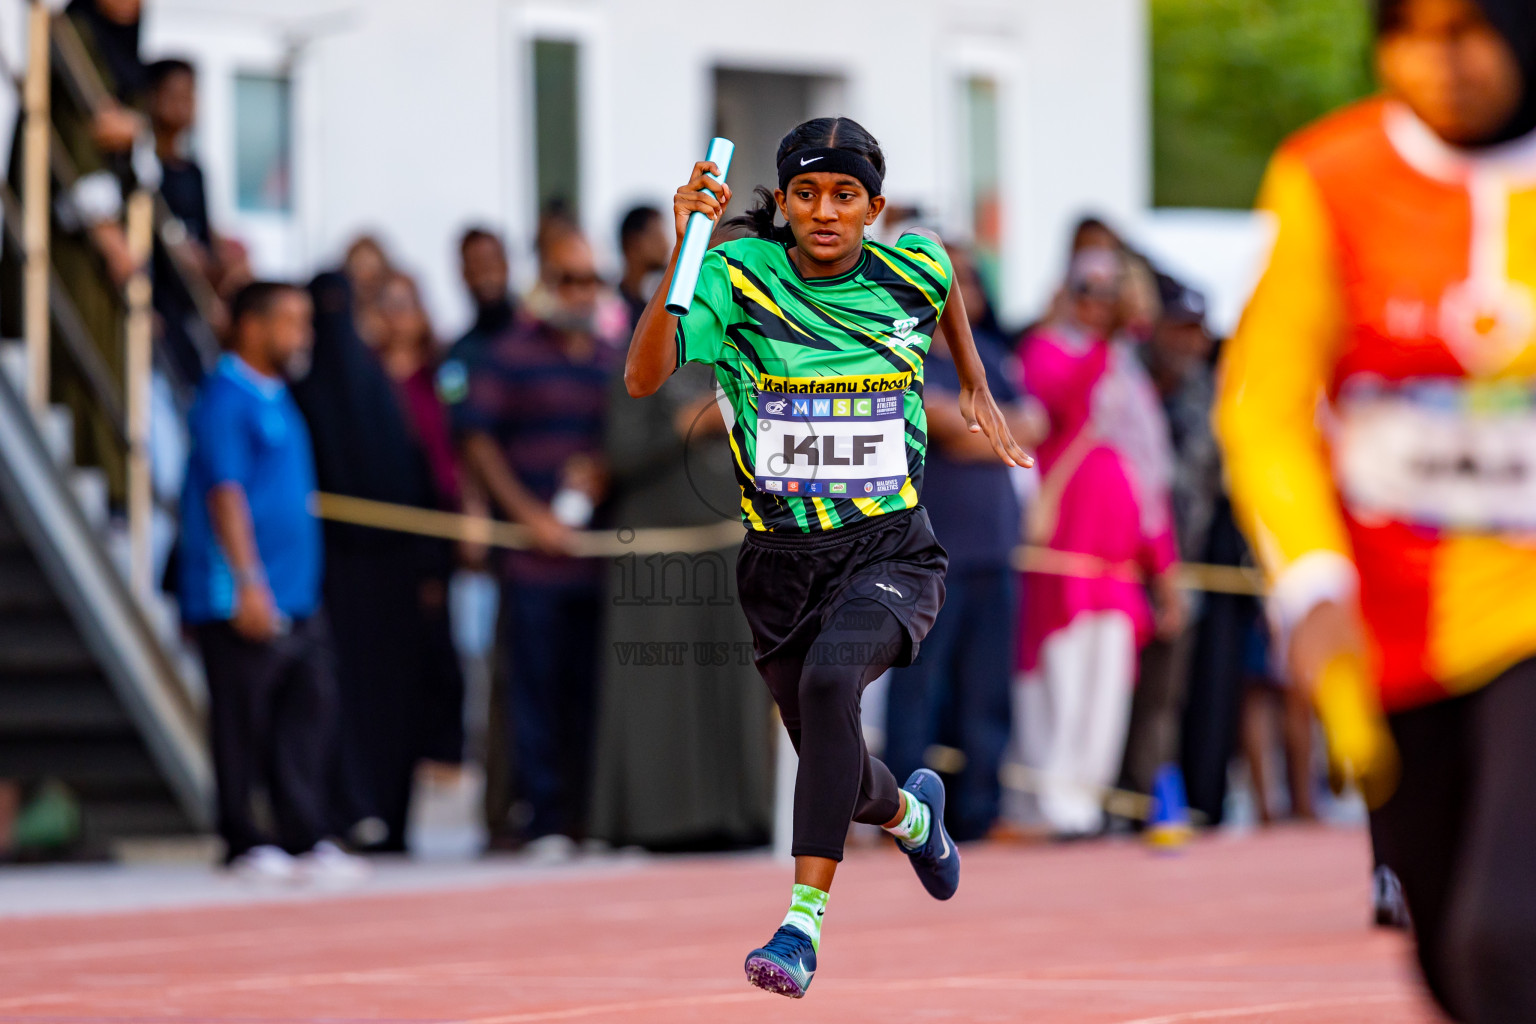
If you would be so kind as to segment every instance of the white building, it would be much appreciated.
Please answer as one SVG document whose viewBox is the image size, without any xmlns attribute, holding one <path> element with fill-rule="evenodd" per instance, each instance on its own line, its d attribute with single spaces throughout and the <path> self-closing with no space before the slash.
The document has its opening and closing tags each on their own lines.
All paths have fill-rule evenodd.
<svg viewBox="0 0 1536 1024">
<path fill-rule="evenodd" d="M 565 191 L 611 266 L 617 220 L 634 201 L 664 204 L 717 130 L 738 142 L 737 194 L 772 175 L 774 146 L 782 133 L 803 117 L 840 112 L 861 121 L 882 143 L 888 159 L 887 195 L 896 203 L 919 205 L 948 235 L 991 239 L 1004 318 L 1018 320 L 1039 309 L 1058 273 L 1069 226 L 1086 209 L 1135 224 L 1150 200 L 1146 0 L 891 0 L 808 9 L 728 0 L 703 6 L 676 0 L 145 0 L 145 57 L 188 56 L 198 64 L 201 117 L 195 148 L 208 174 L 215 225 L 249 243 L 262 273 L 294 277 L 331 262 L 358 231 L 375 230 L 404 265 L 421 276 L 441 331 L 452 334 L 469 318 L 456 278 L 455 239 L 467 223 L 484 221 L 507 231 L 524 273 L 539 198 Z M 17 55 L 20 0 L 2 0 L 5 51 Z"/>
<path fill-rule="evenodd" d="M 201 68 L 198 152 L 208 171 L 216 223 L 252 243 L 263 272 L 299 275 L 333 259 L 359 230 L 377 230 L 401 261 L 421 275 L 443 330 L 455 330 L 468 316 L 455 276 L 454 242 L 467 222 L 491 222 L 526 254 L 539 201 L 573 173 L 579 217 L 611 261 L 618 218 L 635 201 L 665 203 L 717 130 L 739 143 L 735 187 L 768 180 L 779 135 L 803 117 L 840 112 L 859 120 L 881 140 L 889 162 L 887 194 L 896 202 L 919 204 L 950 234 L 975 234 L 977 200 L 995 184 L 999 220 L 998 287 L 1005 316 L 1018 319 L 1038 308 L 1057 275 L 1068 226 L 1086 208 L 1131 222 L 1150 198 L 1145 0 L 886 0 L 867 5 L 828 5 L 825 19 L 804 19 L 803 9 L 730 0 L 706 6 L 666 0 L 146 0 L 145 53 L 191 55 Z M 286 138 L 291 188 L 260 190 L 256 172 L 278 155 Z M 279 110 L 285 96 L 291 112 L 284 133 Z"/>
</svg>

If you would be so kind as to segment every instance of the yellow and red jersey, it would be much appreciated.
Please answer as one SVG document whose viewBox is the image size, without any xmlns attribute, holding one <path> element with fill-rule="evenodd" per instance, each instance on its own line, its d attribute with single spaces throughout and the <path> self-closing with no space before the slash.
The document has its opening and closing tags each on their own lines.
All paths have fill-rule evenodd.
<svg viewBox="0 0 1536 1024">
<path fill-rule="evenodd" d="M 1272 216 L 1277 231 L 1269 265 L 1224 356 L 1216 414 L 1234 505 L 1274 586 L 1282 617 L 1357 584 L 1386 708 L 1399 710 L 1476 688 L 1517 662 L 1536 655 L 1536 138 L 1474 153 L 1447 147 L 1402 105 L 1376 98 L 1342 110 L 1299 132 L 1282 145 L 1269 168 L 1258 205 Z"/>
</svg>

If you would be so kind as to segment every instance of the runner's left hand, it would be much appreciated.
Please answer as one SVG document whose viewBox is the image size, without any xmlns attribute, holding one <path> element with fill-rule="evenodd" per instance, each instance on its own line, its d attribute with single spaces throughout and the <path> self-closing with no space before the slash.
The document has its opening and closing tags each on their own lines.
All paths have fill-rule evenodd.
<svg viewBox="0 0 1536 1024">
<path fill-rule="evenodd" d="M 1033 457 L 1026 453 L 1013 437 L 1004 415 L 986 385 L 976 388 L 963 388 L 959 398 L 960 409 L 970 431 L 983 433 L 991 442 L 994 450 L 1002 461 L 1009 465 L 1028 468 L 1035 464 Z"/>
</svg>

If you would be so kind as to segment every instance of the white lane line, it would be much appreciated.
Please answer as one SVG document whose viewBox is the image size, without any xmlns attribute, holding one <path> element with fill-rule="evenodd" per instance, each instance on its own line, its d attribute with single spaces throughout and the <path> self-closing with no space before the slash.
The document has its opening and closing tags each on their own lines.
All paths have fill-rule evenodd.
<svg viewBox="0 0 1536 1024">
<path fill-rule="evenodd" d="M 1283 1013 L 1411 1001 L 1413 997 L 1408 992 L 1376 995 L 1264 1004 L 1185 1012 L 1153 1017 L 1146 1017 L 1123 1021 L 1117 1024 L 1182 1024 L 1198 1021 L 1238 1019 L 1266 1014 Z"/>
<path fill-rule="evenodd" d="M 761 998 L 761 992 L 717 994 L 597 1004 L 551 1010 L 522 1012 L 498 1016 L 457 1019 L 447 1024 L 532 1024 L 536 1022 L 567 1020 L 594 1016 L 752 1001 Z M 1381 993 L 1368 995 L 1250 1005 L 1129 1020 L 1119 1024 L 1180 1024 L 1186 1022 L 1240 1018 L 1268 1013 L 1410 1001 L 1413 997 L 1408 993 Z M 979 979 L 952 977 L 947 978 L 893 981 L 843 982 L 832 987 L 836 993 L 853 994 L 862 991 L 875 993 L 942 988 L 971 988 Z M 1070 986 L 1055 984 L 1024 984 L 1016 987 L 1046 990 L 1073 990 Z"/>
<path fill-rule="evenodd" d="M 467 1018 L 451 1021 L 446 1024 L 529 1024 L 535 1022 L 567 1020 L 602 1015 L 620 1014 L 655 1009 L 666 1009 L 756 1001 L 765 999 L 765 993 L 757 990 L 745 992 L 598 1004 L 557 1010 L 537 1011 L 490 1017 Z"/>
</svg>

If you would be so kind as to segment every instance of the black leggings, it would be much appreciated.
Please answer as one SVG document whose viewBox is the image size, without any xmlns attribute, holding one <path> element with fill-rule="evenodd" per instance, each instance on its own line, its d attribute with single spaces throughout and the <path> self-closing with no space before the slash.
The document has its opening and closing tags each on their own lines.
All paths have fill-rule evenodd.
<svg viewBox="0 0 1536 1024">
<path fill-rule="evenodd" d="M 822 857 L 840 861 L 850 820 L 881 826 L 893 819 L 901 808 L 898 785 L 890 770 L 866 751 L 859 708 L 864 687 L 898 660 L 907 644 L 907 630 L 890 610 L 875 600 L 857 599 L 838 607 L 801 659 L 778 658 L 761 668 L 799 759 L 795 788 L 792 855 Z"/>
<path fill-rule="evenodd" d="M 1498 1024 L 1536 1021 L 1536 759 L 1536 659 L 1519 664 L 1476 693 L 1390 716 L 1391 727 L 1403 760 L 1403 776 L 1396 794 L 1372 817 L 1379 857 L 1400 876 L 1415 926 L 1420 964 L 1435 998 L 1453 1019 L 1471 1024 Z"/>
</svg>

